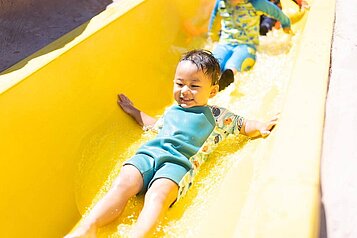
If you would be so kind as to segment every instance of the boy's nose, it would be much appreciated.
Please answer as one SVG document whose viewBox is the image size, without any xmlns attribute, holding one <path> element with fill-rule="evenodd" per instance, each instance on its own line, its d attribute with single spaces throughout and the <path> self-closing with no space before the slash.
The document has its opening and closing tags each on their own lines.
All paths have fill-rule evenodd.
<svg viewBox="0 0 357 238">
<path fill-rule="evenodd" d="M 190 88 L 186 85 L 181 88 L 181 93 L 182 95 L 186 94 L 190 92 Z"/>
</svg>

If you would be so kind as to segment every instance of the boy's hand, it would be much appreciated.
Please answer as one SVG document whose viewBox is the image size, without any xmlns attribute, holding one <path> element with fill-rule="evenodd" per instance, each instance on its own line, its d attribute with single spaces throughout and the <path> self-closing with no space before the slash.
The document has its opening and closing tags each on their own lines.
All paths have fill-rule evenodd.
<svg viewBox="0 0 357 238">
<path fill-rule="evenodd" d="M 133 102 L 127 97 L 123 94 L 118 94 L 117 104 L 121 107 L 123 111 L 130 115 L 134 115 L 132 114 L 138 110 L 134 107 L 134 106 Z"/>
<path fill-rule="evenodd" d="M 303 9 L 309 10 L 310 8 L 310 6 L 308 2 L 303 0 L 300 7 L 301 10 L 305 10 Z"/>
<path fill-rule="evenodd" d="M 283 28 L 283 31 L 287 34 L 295 35 L 294 34 L 294 33 L 290 27 L 287 27 Z"/>
<path fill-rule="evenodd" d="M 274 116 L 270 121 L 266 122 L 262 122 L 261 125 L 258 126 L 258 129 L 260 133 L 263 138 L 269 136 L 271 132 L 274 127 L 277 123 L 278 117 L 278 115 Z"/>
<path fill-rule="evenodd" d="M 270 136 L 271 131 L 277 123 L 278 117 L 279 114 L 276 114 L 271 120 L 267 122 L 263 122 L 254 120 L 246 120 L 241 130 L 241 133 L 251 138 L 263 137 L 263 138 L 268 136 L 269 134 Z"/>
<path fill-rule="evenodd" d="M 130 116 L 134 118 L 137 123 L 145 128 L 147 128 L 153 126 L 156 122 L 157 121 L 156 118 L 150 116 L 136 108 L 131 100 L 123 94 L 118 94 L 117 104 L 121 107 L 123 111 L 130 115 Z"/>
</svg>

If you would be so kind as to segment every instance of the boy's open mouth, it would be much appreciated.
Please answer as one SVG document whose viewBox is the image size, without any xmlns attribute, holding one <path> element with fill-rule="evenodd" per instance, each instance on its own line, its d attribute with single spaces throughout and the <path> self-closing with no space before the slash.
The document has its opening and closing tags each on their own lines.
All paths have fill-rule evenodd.
<svg viewBox="0 0 357 238">
<path fill-rule="evenodd" d="M 190 99 L 180 98 L 181 102 L 185 103 L 193 101 L 193 99 Z"/>
</svg>

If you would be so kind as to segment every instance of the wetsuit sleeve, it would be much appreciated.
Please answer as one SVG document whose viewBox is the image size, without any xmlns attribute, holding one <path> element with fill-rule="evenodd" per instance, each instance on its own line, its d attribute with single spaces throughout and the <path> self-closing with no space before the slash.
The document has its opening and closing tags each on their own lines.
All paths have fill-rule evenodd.
<svg viewBox="0 0 357 238">
<path fill-rule="evenodd" d="M 282 27 L 285 28 L 290 27 L 291 25 L 290 19 L 283 13 L 281 9 L 272 3 L 267 0 L 250 0 L 250 2 L 257 11 L 260 11 L 269 16 L 277 20 L 281 23 Z"/>
<path fill-rule="evenodd" d="M 212 106 L 211 110 L 215 118 L 217 127 L 225 131 L 230 134 L 233 134 L 238 135 L 244 123 L 244 117 L 235 114 L 226 109 L 225 108 Z"/>
<path fill-rule="evenodd" d="M 209 23 L 208 32 L 211 32 L 214 24 L 215 18 L 216 20 L 217 11 L 218 13 L 219 1 L 221 0 L 216 0 L 216 2 L 211 14 Z"/>
</svg>

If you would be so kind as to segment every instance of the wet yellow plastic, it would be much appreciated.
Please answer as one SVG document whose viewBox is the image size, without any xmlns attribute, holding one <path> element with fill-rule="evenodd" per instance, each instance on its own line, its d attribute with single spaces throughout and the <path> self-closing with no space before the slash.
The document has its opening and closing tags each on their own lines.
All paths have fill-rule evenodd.
<svg viewBox="0 0 357 238">
<path fill-rule="evenodd" d="M 145 133 L 124 113 L 116 106 L 116 94 L 122 92 L 129 96 L 139 108 L 152 115 L 160 115 L 166 107 L 173 103 L 171 92 L 173 75 L 180 53 L 203 43 L 187 33 L 187 22 L 205 25 L 208 20 L 200 18 L 205 1 L 173 0 L 169 2 L 162 0 L 122 0 L 110 7 L 87 23 L 4 72 L 0 74 L 0 189 L 1 233 L 3 237 L 60 237 L 67 233 L 94 202 L 98 200 L 109 187 L 112 180 L 119 172 L 121 163 L 132 154 L 138 146 L 153 135 Z M 235 84 L 230 86 L 211 102 L 221 104 L 247 117 L 266 120 L 277 112 L 281 112 L 278 125 L 267 139 L 249 140 L 243 137 L 231 138 L 214 153 L 211 160 L 203 168 L 191 190 L 185 198 L 173 206 L 156 235 L 160 237 L 297 237 L 317 237 L 319 221 L 319 166 L 324 114 L 324 106 L 328 80 L 330 49 L 334 16 L 334 0 L 310 0 L 311 10 L 292 27 L 296 33 L 290 46 L 285 34 L 275 31 L 263 40 L 256 67 L 251 72 L 238 75 Z M 126 231 L 135 220 L 142 204 L 142 198 L 134 198 L 129 204 L 121 219 L 101 230 L 99 237 L 118 237 Z M 293 7 L 287 0 L 283 8 Z"/>
</svg>

